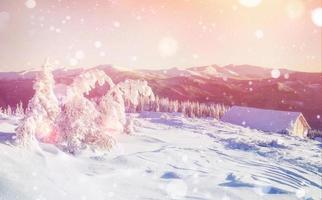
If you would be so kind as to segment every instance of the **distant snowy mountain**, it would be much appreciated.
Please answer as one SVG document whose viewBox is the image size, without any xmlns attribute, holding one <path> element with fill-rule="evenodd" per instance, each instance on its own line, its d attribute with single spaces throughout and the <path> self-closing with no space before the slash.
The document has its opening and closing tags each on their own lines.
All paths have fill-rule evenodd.
<svg viewBox="0 0 322 200">
<path fill-rule="evenodd" d="M 184 118 L 180 114 L 154 113 L 146 112 L 139 114 L 133 114 L 135 134 L 131 135 L 120 134 L 115 136 L 116 144 L 110 152 L 99 152 L 83 151 L 79 156 L 74 156 L 64 153 L 54 146 L 47 144 L 39 144 L 30 149 L 19 148 L 12 145 L 15 128 L 20 119 L 2 117 L 0 123 L 0 200 L 32 200 L 36 199 L 57 200 L 72 200 L 89 199 L 102 200 L 155 199 L 210 200 L 217 199 L 222 200 L 277 199 L 321 199 L 321 144 L 316 141 L 303 139 L 272 133 L 265 133 L 207 119 L 198 119 Z"/>
<path fill-rule="evenodd" d="M 193 101 L 223 103 L 227 105 L 237 105 L 280 110 L 298 111 L 303 113 L 313 128 L 322 129 L 322 118 L 316 117 L 322 115 L 322 73 L 312 73 L 298 72 L 282 69 L 274 71 L 271 69 L 247 65 L 229 65 L 222 67 L 214 65 L 186 68 L 173 68 L 165 70 L 131 70 L 126 68 L 114 67 L 110 65 L 102 65 L 95 68 L 102 70 L 112 78 L 114 82 L 118 82 L 128 79 L 142 79 L 147 80 L 157 95 L 179 100 L 189 100 Z M 0 106 L 5 106 L 9 105 L 14 106 L 21 101 L 25 104 L 33 94 L 32 83 L 36 75 L 36 71 L 27 71 L 29 72 L 9 73 L 0 73 Z M 54 71 L 55 77 L 58 83 L 69 84 L 74 77 L 89 69 L 70 69 L 62 68 Z M 275 79 L 272 76 L 272 72 L 277 72 Z"/>
<path fill-rule="evenodd" d="M 250 79 L 262 79 L 271 78 L 271 73 L 272 69 L 264 68 L 255 66 L 247 65 L 229 65 L 222 67 L 215 65 L 185 68 L 176 67 L 168 69 L 162 70 L 130 70 L 127 68 L 118 67 L 114 67 L 110 65 L 102 65 L 95 68 L 106 70 L 118 71 L 125 72 L 129 72 L 143 76 L 144 75 L 148 75 L 156 77 L 163 77 L 170 78 L 174 77 L 183 76 L 187 77 L 196 76 L 208 78 L 223 78 Z M 30 71 L 14 72 L 0 72 L 0 80 L 27 79 L 31 79 L 35 78 L 36 72 L 38 70 L 28 70 Z M 78 74 L 86 70 L 85 68 L 71 69 L 65 68 L 61 68 L 54 71 L 55 75 L 73 75 Z M 294 73 L 294 71 L 284 69 L 280 69 L 281 75 L 282 76 L 290 73 Z"/>
<path fill-rule="evenodd" d="M 184 76 L 189 77 L 194 76 L 208 78 L 229 78 L 245 80 L 258 79 L 264 79 L 271 78 L 271 73 L 272 69 L 264 68 L 256 66 L 246 65 L 229 65 L 222 67 L 215 65 L 211 65 L 207 66 L 203 66 L 186 68 L 181 68 L 177 67 L 164 70 L 137 70 L 137 72 L 140 72 L 152 74 L 156 76 L 160 76 L 163 75 L 168 78 L 173 77 Z M 294 73 L 294 71 L 284 69 L 280 69 L 279 72 L 281 73 L 280 76 L 283 76 L 287 74 Z"/>
<path fill-rule="evenodd" d="M 38 71 L 36 70 L 26 70 L 28 71 L 14 72 L 0 72 L 0 80 L 10 80 L 27 79 L 34 79 Z"/>
</svg>

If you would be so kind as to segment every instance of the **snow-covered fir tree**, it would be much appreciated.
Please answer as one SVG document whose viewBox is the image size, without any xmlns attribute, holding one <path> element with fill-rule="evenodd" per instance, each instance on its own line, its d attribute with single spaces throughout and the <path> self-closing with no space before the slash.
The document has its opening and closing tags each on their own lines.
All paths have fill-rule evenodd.
<svg viewBox="0 0 322 200">
<path fill-rule="evenodd" d="M 23 106 L 23 104 L 20 100 L 19 104 L 16 105 L 15 114 L 15 115 L 19 117 L 23 117 L 25 113 Z"/>
<path fill-rule="evenodd" d="M 43 67 L 41 72 L 38 75 L 35 82 L 33 87 L 35 91 L 35 94 L 29 102 L 27 112 L 21 124 L 17 128 L 17 139 L 19 143 L 23 145 L 27 145 L 33 140 L 37 138 L 39 140 L 46 140 L 47 136 L 50 135 L 54 127 L 54 122 L 60 111 L 59 103 L 54 93 L 55 80 L 51 72 L 51 67 L 47 60 Z"/>
</svg>

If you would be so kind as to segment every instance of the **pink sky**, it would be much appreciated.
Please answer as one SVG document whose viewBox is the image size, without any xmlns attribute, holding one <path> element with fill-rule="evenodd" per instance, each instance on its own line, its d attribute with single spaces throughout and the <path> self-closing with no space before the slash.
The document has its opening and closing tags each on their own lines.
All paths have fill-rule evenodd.
<svg viewBox="0 0 322 200">
<path fill-rule="evenodd" d="M 57 67 L 65 67 L 70 68 L 95 66 L 101 64 L 109 64 L 136 69 L 140 68 L 159 69 L 178 66 L 185 67 L 215 64 L 221 65 L 234 64 L 248 64 L 274 68 L 285 68 L 302 71 L 322 71 L 321 60 L 321 10 L 315 10 L 321 6 L 321 0 L 130 0 L 15 0 L 0 0 L 0 71 L 12 71 L 30 69 L 40 66 L 48 55 Z"/>
</svg>

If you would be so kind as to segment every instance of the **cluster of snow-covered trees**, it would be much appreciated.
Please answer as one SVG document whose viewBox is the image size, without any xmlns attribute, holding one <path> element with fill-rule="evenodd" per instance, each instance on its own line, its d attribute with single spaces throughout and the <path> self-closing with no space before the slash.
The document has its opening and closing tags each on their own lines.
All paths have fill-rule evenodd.
<svg viewBox="0 0 322 200">
<path fill-rule="evenodd" d="M 19 103 L 14 107 L 13 108 L 9 105 L 5 108 L 0 107 L 0 114 L 3 114 L 8 116 L 12 116 L 23 117 L 25 113 L 25 110 L 24 110 L 22 102 Z"/>
<path fill-rule="evenodd" d="M 127 122 L 125 114 L 125 102 L 134 107 L 138 105 L 138 99 L 143 96 L 153 100 L 154 96 L 152 89 L 148 86 L 146 81 L 133 80 L 129 80 L 116 84 L 102 71 L 96 70 L 90 70 L 76 77 L 71 85 L 61 85 L 56 84 L 49 66 L 46 64 L 34 83 L 35 94 L 29 102 L 25 117 L 19 125 L 16 131 L 18 143 L 22 145 L 27 146 L 37 140 L 52 143 L 64 150 L 71 153 L 76 153 L 80 150 L 86 147 L 109 149 L 114 141 L 112 135 L 132 129 L 127 126 L 132 124 Z M 108 84 L 110 88 L 103 97 L 95 101 L 85 97 L 89 92 L 98 85 L 103 86 L 101 85 Z"/>
<path fill-rule="evenodd" d="M 153 112 L 178 112 L 183 114 L 188 117 L 194 117 L 201 118 L 208 117 L 213 118 L 220 119 L 223 114 L 230 108 L 222 104 L 215 104 L 213 103 L 209 104 L 190 101 L 185 101 L 171 100 L 168 98 L 161 98 L 155 95 L 155 98 L 139 96 L 141 97 L 137 98 L 135 104 L 131 103 L 129 100 L 125 100 L 125 111 L 128 112 L 155 111 Z M 13 108 L 9 106 L 6 108 L 0 108 L 0 113 L 10 116 L 12 115 L 21 117 L 25 115 L 25 111 L 26 112 L 29 112 L 27 107 L 27 111 L 23 107 L 22 101 Z"/>
<path fill-rule="evenodd" d="M 100 70 L 90 70 L 83 73 L 76 77 L 71 85 L 56 84 L 49 65 L 45 64 L 42 71 L 38 75 L 33 87 L 35 92 L 25 111 L 21 102 L 14 111 L 11 107 L 0 111 L 8 115 L 18 115 L 23 117 L 16 130 L 17 142 L 21 145 L 28 146 L 36 141 L 51 143 L 68 152 L 75 153 L 86 147 L 109 149 L 114 143 L 113 135 L 123 132 L 130 133 L 133 129 L 133 119 L 126 117 L 125 112 L 155 111 L 158 112 L 179 112 L 189 117 L 208 117 L 219 118 L 227 109 L 225 106 L 217 104 L 206 104 L 195 102 L 185 101 L 181 102 L 164 98 L 155 97 L 152 90 L 148 85 L 146 81 L 136 80 L 128 80 L 115 84 L 110 77 Z M 89 92 L 97 86 L 102 86 L 107 83 L 110 89 L 101 97 L 93 99 L 89 98 Z"/>
<path fill-rule="evenodd" d="M 209 104 L 190 101 L 185 101 L 171 100 L 168 98 L 160 98 L 157 95 L 153 101 L 149 98 L 144 97 L 140 97 L 138 103 L 136 107 L 131 107 L 132 105 L 126 104 L 127 111 L 130 112 L 152 111 L 159 112 L 176 112 L 183 113 L 185 116 L 190 117 L 205 118 L 207 117 L 219 119 L 228 109 L 228 107 L 224 105 L 220 104 Z"/>
</svg>

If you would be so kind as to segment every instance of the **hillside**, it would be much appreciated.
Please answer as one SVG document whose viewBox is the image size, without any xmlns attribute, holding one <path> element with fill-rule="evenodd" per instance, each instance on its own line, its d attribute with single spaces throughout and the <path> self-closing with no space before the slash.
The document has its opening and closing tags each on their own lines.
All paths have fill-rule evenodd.
<svg viewBox="0 0 322 200">
<path fill-rule="evenodd" d="M 31 149 L 18 148 L 12 145 L 14 130 L 19 119 L 9 118 L 3 118 L 0 122 L 0 160 L 5 161 L 0 163 L 0 200 L 60 199 L 62 200 L 95 199 L 99 200 L 112 199 L 116 200 L 135 199 L 199 199 L 207 200 L 222 199 L 319 199 L 321 194 L 321 161 L 320 157 L 321 145 L 317 141 L 307 140 L 271 133 L 265 133 L 247 129 L 207 119 L 193 119 L 185 118 L 178 114 L 173 114 L 147 113 L 133 114 L 135 128 L 135 132 L 131 135 L 122 134 L 115 136 L 116 144 L 110 152 L 98 152 L 84 151 L 78 156 L 69 155 L 48 144 L 40 144 Z"/>
<path fill-rule="evenodd" d="M 142 79 L 147 80 L 155 93 L 160 96 L 180 100 L 189 100 L 203 102 L 209 102 L 222 103 L 228 105 L 238 105 L 281 110 L 297 111 L 302 112 L 310 124 L 313 128 L 322 130 L 322 118 L 316 117 L 322 115 L 322 73 L 313 73 L 297 72 L 281 69 L 279 78 L 272 78 L 270 69 L 247 65 L 239 66 L 229 65 L 224 67 L 220 67 L 215 65 L 209 66 L 186 68 L 174 68 L 166 70 L 131 70 L 102 65 L 95 68 L 103 70 L 116 82 L 122 81 L 125 79 Z M 25 104 L 33 94 L 32 85 L 32 81 L 36 74 L 34 70 L 29 72 L 11 73 L 0 73 L 0 106 L 4 107 L 8 105 L 15 106 L 20 100 Z M 72 70 L 60 69 L 54 72 L 56 80 L 60 83 L 69 84 L 74 77 L 87 69 L 76 69 Z M 98 87 L 96 94 L 100 94 Z"/>
</svg>

